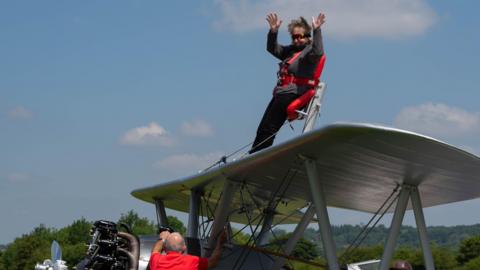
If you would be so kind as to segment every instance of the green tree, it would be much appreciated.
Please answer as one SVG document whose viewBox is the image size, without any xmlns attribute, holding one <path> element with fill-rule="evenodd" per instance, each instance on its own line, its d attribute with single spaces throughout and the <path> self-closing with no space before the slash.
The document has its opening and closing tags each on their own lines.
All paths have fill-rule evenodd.
<svg viewBox="0 0 480 270">
<path fill-rule="evenodd" d="M 4 254 L 3 250 L 0 250 L 0 270 L 4 270 L 5 269 L 4 266 L 2 256 L 3 258 L 3 252 Z M 0 247 L 0 249 L 2 248 L 4 247 Z"/>
<path fill-rule="evenodd" d="M 167 217 L 169 226 L 175 231 L 178 232 L 184 236 L 185 236 L 186 231 L 186 227 L 184 225 L 177 217 L 173 216 L 169 216 Z"/>
<path fill-rule="evenodd" d="M 432 255 L 435 265 L 435 269 L 440 270 L 449 270 L 453 269 L 458 265 L 455 259 L 454 252 L 446 248 L 437 246 L 438 245 L 432 245 L 431 249 L 432 251 Z M 406 246 L 402 246 L 397 249 L 394 256 L 394 260 L 402 259 L 400 260 L 405 260 L 411 263 L 414 269 L 425 269 L 425 265 L 424 260 L 423 253 L 421 249 L 415 249 Z"/>
<path fill-rule="evenodd" d="M 35 264 L 41 262 L 50 256 L 50 245 L 54 237 L 54 230 L 47 228 L 43 225 L 38 226 L 31 233 L 15 239 L 14 242 L 9 245 L 2 256 L 3 265 L 5 270 L 15 269 L 13 270 L 30 269 L 34 269 Z"/>
<path fill-rule="evenodd" d="M 349 253 L 342 256 L 341 257 L 340 263 L 343 264 L 347 264 L 365 261 L 375 259 L 381 258 L 381 257 L 383 250 L 383 245 L 374 245 L 376 246 L 363 247 L 359 247 L 350 251 Z"/>
<path fill-rule="evenodd" d="M 248 234 L 244 233 L 241 231 L 237 229 L 232 228 L 233 240 L 234 243 L 238 245 L 246 245 L 249 241 L 251 236 Z"/>
<path fill-rule="evenodd" d="M 302 262 L 292 261 L 288 263 L 290 264 L 292 269 L 299 270 L 327 270 L 327 269 L 322 267 L 310 265 Z M 312 261 L 321 265 L 327 265 L 327 263 L 325 259 L 319 257 L 315 259 Z"/>
<path fill-rule="evenodd" d="M 121 214 L 121 216 L 117 223 L 123 223 L 127 225 L 131 228 L 133 233 L 137 235 L 150 235 L 155 234 L 157 233 L 157 229 L 153 222 L 151 221 L 147 218 L 140 218 L 138 214 L 133 210 L 129 210 L 126 214 Z"/>
<path fill-rule="evenodd" d="M 156 224 L 152 221 L 145 217 L 141 217 L 133 210 L 131 210 L 126 213 L 121 215 L 121 216 L 117 223 L 123 223 L 129 226 L 132 230 L 135 235 L 148 235 L 157 234 L 157 228 Z M 173 216 L 167 216 L 169 226 L 175 231 L 181 233 L 179 234 L 185 235 L 186 231 L 186 227 L 184 225 L 177 217 Z"/>
<path fill-rule="evenodd" d="M 311 241 L 301 237 L 294 249 L 292 253 L 293 256 L 305 259 L 306 260 L 312 260 L 318 256 L 320 256 L 319 255 L 316 248 L 316 244 Z"/>
<path fill-rule="evenodd" d="M 13 242 L 6 246 L 0 246 L 0 270 L 11 270 L 34 269 L 35 264 L 43 262 L 46 259 L 50 258 L 50 249 L 52 240 L 57 240 L 62 248 L 62 259 L 65 260 L 70 268 L 76 265 L 86 254 L 86 245 L 91 239 L 90 231 L 92 223 L 83 218 L 75 221 L 71 224 L 59 230 L 48 228 L 43 225 L 38 226 L 31 232 L 15 239 Z M 118 222 L 124 222 L 132 228 L 134 234 L 157 234 L 157 227 L 147 218 L 141 218 L 135 211 L 131 210 L 124 214 L 122 214 Z M 186 230 L 182 222 L 175 217 L 169 215 L 168 219 L 171 227 L 184 235 Z"/>
<path fill-rule="evenodd" d="M 297 243 L 291 255 L 295 257 L 301 258 L 305 260 L 312 260 L 319 255 L 316 248 L 316 244 L 302 237 Z M 292 233 L 289 233 L 278 237 L 271 240 L 267 248 L 277 251 L 281 252 L 282 248 L 288 240 L 292 235 Z"/>
<path fill-rule="evenodd" d="M 463 270 L 476 270 L 480 269 L 480 256 L 478 257 L 477 257 L 468 261 L 462 268 L 459 269 Z"/>
<path fill-rule="evenodd" d="M 56 234 L 57 241 L 62 245 L 83 243 L 87 243 L 90 239 L 90 231 L 93 224 L 89 222 L 84 218 L 80 219 L 75 221 L 70 225 L 59 230 Z"/>
<path fill-rule="evenodd" d="M 87 247 L 85 243 L 79 243 L 75 244 L 70 244 L 63 246 L 62 247 L 62 259 L 66 261 L 69 268 L 70 269 L 71 269 L 79 263 L 85 256 L 87 251 Z"/>
<path fill-rule="evenodd" d="M 435 265 L 435 269 L 440 270 L 448 270 L 453 269 L 457 266 L 457 262 L 455 258 L 454 252 L 444 247 L 440 247 L 436 245 L 432 245 L 432 254 Z M 423 259 L 423 254 L 422 256 L 422 261 Z"/>
<path fill-rule="evenodd" d="M 460 244 L 459 251 L 459 255 L 457 256 L 457 260 L 460 265 L 464 265 L 465 264 L 471 260 L 479 256 L 480 256 L 480 236 L 474 236 L 476 237 L 471 237 L 463 240 Z"/>
<path fill-rule="evenodd" d="M 55 237 L 57 241 L 58 241 L 62 248 L 62 259 L 66 261 L 68 266 L 71 268 L 80 262 L 84 257 L 86 253 L 87 249 L 86 243 L 90 241 L 91 236 L 90 234 L 90 230 L 92 226 L 92 223 L 87 221 L 84 217 L 80 219 L 75 221 L 70 225 L 61 229 L 57 232 Z"/>
<path fill-rule="evenodd" d="M 411 246 L 399 246 L 395 251 L 394 256 L 394 260 L 404 260 L 409 262 L 414 268 L 415 269 L 423 269 L 422 267 L 424 266 L 423 257 L 420 249 L 409 247 Z"/>
</svg>

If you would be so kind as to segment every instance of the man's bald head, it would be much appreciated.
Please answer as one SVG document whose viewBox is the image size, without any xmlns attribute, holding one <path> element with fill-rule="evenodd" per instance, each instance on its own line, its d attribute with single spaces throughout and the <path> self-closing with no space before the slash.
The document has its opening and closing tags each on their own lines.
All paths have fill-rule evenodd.
<svg viewBox="0 0 480 270">
<path fill-rule="evenodd" d="M 400 260 L 399 260 L 395 262 L 393 268 L 390 269 L 394 270 L 413 270 L 413 269 L 411 265 L 408 261 Z"/>
<path fill-rule="evenodd" d="M 167 252 L 171 251 L 183 253 L 186 249 L 186 247 L 184 239 L 181 235 L 181 234 L 174 232 L 169 235 L 164 241 L 164 250 Z"/>
</svg>

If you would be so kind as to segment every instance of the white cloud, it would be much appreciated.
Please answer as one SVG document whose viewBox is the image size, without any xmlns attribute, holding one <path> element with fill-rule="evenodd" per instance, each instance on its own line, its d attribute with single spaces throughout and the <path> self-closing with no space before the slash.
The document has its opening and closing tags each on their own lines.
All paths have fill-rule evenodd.
<svg viewBox="0 0 480 270">
<path fill-rule="evenodd" d="M 171 146 L 175 144 L 175 141 L 164 128 L 159 125 L 155 122 L 151 122 L 148 126 L 143 126 L 131 129 L 124 134 L 120 140 L 121 144 L 132 145 L 150 145 Z"/>
<path fill-rule="evenodd" d="M 181 126 L 181 131 L 184 135 L 191 136 L 205 137 L 212 136 L 214 132 L 210 124 L 203 120 L 194 120 L 196 121 L 188 122 L 184 122 Z"/>
<path fill-rule="evenodd" d="M 158 168 L 172 172 L 183 172 L 187 171 L 194 172 L 205 169 L 220 159 L 224 154 L 220 152 L 213 152 L 209 153 L 200 155 L 191 153 L 174 155 L 165 158 L 155 163 L 154 167 Z"/>
<path fill-rule="evenodd" d="M 414 131 L 434 136 L 461 136 L 474 135 L 480 133 L 480 113 L 476 112 L 468 112 L 460 108 L 453 107 L 443 104 L 427 103 L 421 105 L 402 109 L 395 119 L 395 126 L 400 128 Z"/>
<path fill-rule="evenodd" d="M 282 26 L 284 30 L 291 19 L 301 16 L 308 18 L 316 15 L 320 11 L 326 13 L 327 19 L 324 29 L 329 35 L 340 38 L 382 37 L 387 38 L 401 38 L 419 35 L 423 33 L 436 22 L 437 16 L 434 10 L 428 5 L 426 0 L 262 0 L 258 1 L 252 0 L 215 0 L 215 4 L 221 13 L 219 17 L 214 23 L 214 27 L 219 30 L 224 30 L 242 32 L 261 29 L 266 31 L 268 27 L 265 18 L 267 13 L 276 12 L 283 21 Z"/>
<path fill-rule="evenodd" d="M 15 173 L 11 173 L 7 176 L 7 180 L 10 182 L 15 183 L 21 183 L 29 181 L 30 179 L 31 178 L 29 174 L 20 172 L 13 172 Z"/>
<path fill-rule="evenodd" d="M 13 119 L 29 119 L 32 117 L 32 113 L 24 107 L 22 106 L 16 106 L 15 108 L 11 109 L 8 113 L 9 117 Z"/>
</svg>

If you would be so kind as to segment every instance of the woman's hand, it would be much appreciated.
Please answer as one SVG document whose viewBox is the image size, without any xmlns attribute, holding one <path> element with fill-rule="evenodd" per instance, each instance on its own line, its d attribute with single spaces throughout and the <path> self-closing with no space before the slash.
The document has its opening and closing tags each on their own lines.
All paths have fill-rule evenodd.
<svg viewBox="0 0 480 270">
<path fill-rule="evenodd" d="M 321 13 L 315 18 L 316 17 L 312 17 L 312 25 L 313 29 L 317 29 L 322 26 L 325 22 L 325 18 L 326 18 L 325 14 Z"/>
<path fill-rule="evenodd" d="M 280 26 L 282 22 L 278 17 L 276 13 L 269 13 L 266 19 L 269 24 L 271 32 L 277 32 L 280 27 Z"/>
</svg>

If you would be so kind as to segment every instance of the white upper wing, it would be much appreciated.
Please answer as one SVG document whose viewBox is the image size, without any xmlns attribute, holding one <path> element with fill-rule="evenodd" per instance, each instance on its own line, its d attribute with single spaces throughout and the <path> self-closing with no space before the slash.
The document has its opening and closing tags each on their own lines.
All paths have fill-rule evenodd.
<svg viewBox="0 0 480 270">
<path fill-rule="evenodd" d="M 188 211 L 188 195 L 191 188 L 199 188 L 211 193 L 210 203 L 214 203 L 220 196 L 223 180 L 228 179 L 239 184 L 239 188 L 247 186 L 250 197 L 267 203 L 273 196 L 282 197 L 283 201 L 277 208 L 278 215 L 284 216 L 294 210 L 303 207 L 310 199 L 311 195 L 303 159 L 305 157 L 315 160 L 319 170 L 319 179 L 325 191 L 327 205 L 336 207 L 369 212 L 375 212 L 398 184 L 405 183 L 419 187 L 423 206 L 427 207 L 480 197 L 480 158 L 457 148 L 429 137 L 401 130 L 366 124 L 334 124 L 302 135 L 293 139 L 217 168 L 187 178 L 133 191 L 132 195 L 144 201 L 153 202 L 155 197 L 164 199 L 166 206 L 175 210 Z M 234 194 L 234 208 L 239 207 L 242 202 L 239 194 Z M 298 219 L 294 216 L 284 222 L 291 223 Z M 236 221 L 244 223 L 244 219 L 238 217 Z"/>
</svg>

